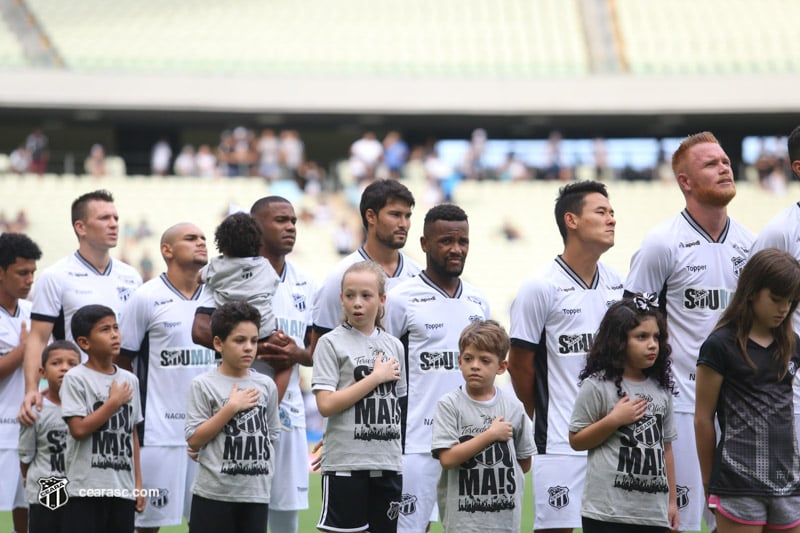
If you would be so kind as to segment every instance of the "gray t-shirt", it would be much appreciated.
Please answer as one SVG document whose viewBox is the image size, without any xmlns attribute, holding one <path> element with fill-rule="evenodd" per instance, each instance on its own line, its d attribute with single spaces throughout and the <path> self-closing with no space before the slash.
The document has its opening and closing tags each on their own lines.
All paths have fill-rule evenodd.
<svg viewBox="0 0 800 533">
<path fill-rule="evenodd" d="M 274 471 L 274 450 L 273 443 L 278 437 L 280 429 L 277 388 L 271 379 L 250 369 L 247 377 L 236 378 L 223 375 L 217 368 L 195 378 L 191 383 L 187 402 L 185 432 L 187 440 L 193 435 L 198 426 L 212 417 L 228 401 L 234 384 L 238 384 L 240 390 L 255 388 L 261 392 L 257 406 L 237 413 L 214 438 L 201 448 L 198 460 L 199 469 L 191 492 L 208 499 L 232 502 L 269 503 L 271 481 Z"/>
<path fill-rule="evenodd" d="M 676 437 L 673 415 L 673 395 L 652 379 L 639 382 L 622 379 L 621 388 L 631 399 L 644 398 L 648 401 L 646 413 L 638 422 L 618 428 L 605 442 L 589 451 L 581 514 L 586 517 L 602 521 L 668 527 L 668 512 L 669 492 L 664 455 L 664 443 L 673 441 Z M 577 432 L 606 416 L 620 400 L 614 381 L 604 381 L 592 375 L 580 385 L 569 428 L 569 432 Z"/>
<path fill-rule="evenodd" d="M 280 282 L 280 278 L 267 259 L 259 256 L 239 258 L 220 256 L 211 259 L 206 267 L 201 270 L 202 280 L 211 291 L 217 307 L 233 302 L 244 301 L 257 308 L 261 315 L 261 323 L 259 329 L 259 338 L 263 339 L 269 336 L 278 328 L 272 302 Z"/>
<path fill-rule="evenodd" d="M 381 353 L 387 358 L 395 357 L 402 364 L 399 381 L 383 383 L 346 410 L 326 418 L 324 424 L 324 445 L 322 455 L 322 472 L 365 470 L 375 470 L 402 471 L 401 412 L 398 399 L 406 394 L 405 370 L 403 366 L 403 349 L 400 341 L 377 327 L 371 336 L 367 336 L 344 323 L 321 337 L 315 350 L 312 383 L 312 391 L 335 391 L 345 389 L 371 373 L 376 357 Z"/>
<path fill-rule="evenodd" d="M 60 392 L 62 416 L 65 420 L 73 416 L 86 417 L 107 401 L 112 381 L 131 383 L 133 390 L 132 399 L 123 405 L 98 429 L 85 439 L 77 440 L 67 432 L 67 444 L 65 461 L 68 493 L 70 497 L 80 497 L 80 489 L 111 489 L 113 496 L 133 500 L 135 484 L 133 450 L 133 434 L 136 425 L 143 420 L 140 402 L 139 384 L 135 375 L 114 365 L 114 373 L 106 374 L 93 370 L 83 364 L 69 370 L 64 377 Z"/>
<path fill-rule="evenodd" d="M 442 397 L 438 402 L 434 418 L 431 449 L 434 457 L 438 457 L 440 450 L 449 449 L 486 431 L 497 416 L 504 416 L 504 421 L 512 423 L 513 437 L 506 442 L 496 441 L 457 468 L 442 470 L 437 489 L 440 514 L 445 532 L 469 531 L 518 532 L 520 528 L 522 501 L 525 479 L 517 460 L 530 458 L 535 452 L 532 424 L 519 400 L 497 388 L 493 399 L 483 402 L 470 398 L 462 386 Z"/>
<path fill-rule="evenodd" d="M 62 416 L 61 406 L 53 403 L 45 396 L 42 401 L 42 409 L 32 426 L 20 424 L 19 443 L 18 449 L 21 463 L 29 464 L 25 493 L 27 502 L 31 504 L 39 504 L 38 495 L 41 488 L 38 482 L 40 478 L 54 477 L 65 477 L 65 458 L 67 426 Z"/>
</svg>

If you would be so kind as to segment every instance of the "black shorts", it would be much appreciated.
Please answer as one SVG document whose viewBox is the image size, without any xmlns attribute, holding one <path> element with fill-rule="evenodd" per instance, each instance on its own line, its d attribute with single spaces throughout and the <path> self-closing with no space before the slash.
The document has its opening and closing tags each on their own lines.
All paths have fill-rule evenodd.
<svg viewBox="0 0 800 533">
<path fill-rule="evenodd" d="M 317 528 L 324 531 L 369 531 L 385 533 L 395 533 L 397 529 L 397 521 L 400 510 L 402 491 L 402 474 L 394 471 L 366 471 L 330 472 L 322 474 L 322 509 Z"/>
<path fill-rule="evenodd" d="M 112 531 L 116 533 L 134 533 L 135 500 L 113 497 L 71 497 L 64 508 L 64 514 L 63 531 L 67 533 L 104 533 Z"/>
<path fill-rule="evenodd" d="M 582 529 L 584 533 L 666 533 L 669 531 L 666 527 L 629 524 L 606 522 L 600 521 L 585 517 L 582 517 Z"/>
<path fill-rule="evenodd" d="M 267 503 L 232 502 L 209 499 L 193 494 L 189 522 L 189 533 L 264 533 L 267 529 L 269 508 Z"/>
<path fill-rule="evenodd" d="M 61 507 L 54 510 L 39 504 L 29 504 L 28 533 L 60 533 L 64 530 L 63 526 L 66 507 Z"/>
</svg>

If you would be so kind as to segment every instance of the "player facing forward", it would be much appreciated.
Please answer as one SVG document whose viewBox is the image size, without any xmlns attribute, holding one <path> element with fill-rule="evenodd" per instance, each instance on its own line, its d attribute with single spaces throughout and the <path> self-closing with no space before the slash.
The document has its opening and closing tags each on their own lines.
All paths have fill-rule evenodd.
<svg viewBox="0 0 800 533">
<path fill-rule="evenodd" d="M 534 482 L 534 523 L 537 531 L 568 532 L 581 525 L 581 498 L 586 470 L 586 453 L 573 450 L 569 443 L 569 419 L 578 390 L 578 376 L 583 367 L 590 344 L 608 307 L 622 296 L 622 283 L 619 275 L 600 261 L 600 256 L 614 245 L 616 223 L 605 185 L 599 182 L 588 181 L 568 184 L 560 189 L 555 208 L 555 218 L 564 243 L 564 250 L 552 263 L 524 283 L 511 307 L 511 347 L 509 357 L 509 369 L 515 392 L 534 421 L 535 440 L 538 454 L 533 460 Z"/>
</svg>

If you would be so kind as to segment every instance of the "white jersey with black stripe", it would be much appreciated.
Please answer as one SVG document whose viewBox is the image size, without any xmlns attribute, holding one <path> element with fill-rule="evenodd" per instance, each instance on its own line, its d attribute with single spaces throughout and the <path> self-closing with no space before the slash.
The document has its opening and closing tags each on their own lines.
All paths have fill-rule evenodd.
<svg viewBox="0 0 800 533">
<path fill-rule="evenodd" d="M 4 378 L 0 379 L 0 450 L 16 448 L 19 435 L 19 424 L 17 420 L 17 412 L 24 396 L 24 380 L 22 364 Z M 17 304 L 17 308 L 13 314 L 9 314 L 5 308 L 0 305 L 0 360 L 20 344 L 20 336 L 21 326 L 24 322 L 28 330 L 30 330 L 30 324 L 31 302 L 20 299 Z"/>
<path fill-rule="evenodd" d="M 607 308 L 623 296 L 622 276 L 605 264 L 598 263 L 592 283 L 588 285 L 558 256 L 554 261 L 525 281 L 512 304 L 510 337 L 513 345 L 534 352 L 535 382 L 535 411 L 534 424 L 535 440 L 538 453 L 585 455 L 572 449 L 568 439 L 568 427 L 578 389 L 578 375 L 585 365 L 586 354 Z"/>
<path fill-rule="evenodd" d="M 750 231 L 729 218 L 723 231 L 716 241 L 685 210 L 674 217 L 657 225 L 645 237 L 641 247 L 633 256 L 625 290 L 632 293 L 649 292 L 658 294 L 661 307 L 666 310 L 670 344 L 672 348 L 672 370 L 679 394 L 674 400 L 675 412 L 694 413 L 696 364 L 700 347 L 715 326 L 735 291 L 740 273 L 748 256 L 755 237 Z"/>
<path fill-rule="evenodd" d="M 444 395 L 464 384 L 464 380 L 458 365 L 458 340 L 463 329 L 473 321 L 489 319 L 490 314 L 489 303 L 483 294 L 471 285 L 461 280 L 455 295 L 451 297 L 422 272 L 417 277 L 400 283 L 387 296 L 384 321 L 387 331 L 401 340 L 405 351 L 408 388 L 408 406 L 405 415 L 405 432 L 404 453 L 421 453 L 430 454 L 433 418 L 438 400 Z"/>
</svg>

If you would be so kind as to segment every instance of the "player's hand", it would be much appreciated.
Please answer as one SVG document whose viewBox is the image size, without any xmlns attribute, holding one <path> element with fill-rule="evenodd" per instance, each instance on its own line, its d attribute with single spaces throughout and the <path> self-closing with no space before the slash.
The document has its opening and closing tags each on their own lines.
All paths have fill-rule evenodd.
<svg viewBox="0 0 800 533">
<path fill-rule="evenodd" d="M 194 450 L 190 447 L 187 447 L 187 454 L 192 461 L 197 462 L 199 461 L 199 450 Z"/>
<path fill-rule="evenodd" d="M 669 527 L 671 531 L 675 532 L 679 531 L 679 521 L 680 515 L 677 504 L 676 502 L 670 502 L 668 508 L 668 517 Z"/>
<path fill-rule="evenodd" d="M 323 444 L 323 440 L 319 440 L 313 447 L 311 453 L 315 456 L 311 462 L 310 466 L 312 472 L 317 472 L 321 469 L 322 459 L 321 451 Z"/>
<path fill-rule="evenodd" d="M 505 421 L 503 416 L 497 416 L 492 422 L 488 430 L 489 434 L 497 441 L 507 442 L 513 435 L 513 428 L 511 423 Z"/>
<path fill-rule="evenodd" d="M 34 424 L 42 407 L 42 396 L 45 392 L 33 391 L 26 393 L 26 394 L 20 407 L 17 418 L 20 423 L 24 425 L 29 426 Z"/>
<path fill-rule="evenodd" d="M 643 417 L 647 408 L 647 400 L 640 397 L 632 400 L 627 394 L 618 401 L 608 416 L 613 416 L 618 425 L 621 426 L 633 423 L 637 421 Z"/>
<path fill-rule="evenodd" d="M 137 513 L 139 513 L 143 512 L 146 506 L 146 500 L 144 496 L 145 495 L 139 494 L 136 498 L 136 502 L 135 509 Z"/>
<path fill-rule="evenodd" d="M 380 383 L 396 381 L 400 378 L 400 364 L 396 357 L 386 358 L 381 352 L 375 359 L 372 374 L 376 376 Z"/>
<path fill-rule="evenodd" d="M 110 402 L 118 407 L 130 401 L 133 396 L 133 387 L 128 381 L 118 382 L 117 380 L 113 380 L 109 390 L 109 396 L 107 401 Z"/>
<path fill-rule="evenodd" d="M 237 382 L 233 387 L 228 402 L 235 410 L 237 413 L 241 411 L 257 406 L 260 395 L 259 391 L 254 388 L 239 390 L 239 386 Z"/>
<path fill-rule="evenodd" d="M 264 341 L 258 343 L 257 350 L 257 358 L 266 362 L 276 370 L 282 370 L 290 367 L 296 362 L 295 355 L 298 347 L 295 341 L 281 330 L 277 330 Z"/>
<path fill-rule="evenodd" d="M 27 324 L 24 320 L 21 323 L 19 339 L 19 345 L 17 346 L 21 346 L 24 354 L 24 348 L 29 335 Z"/>
</svg>

